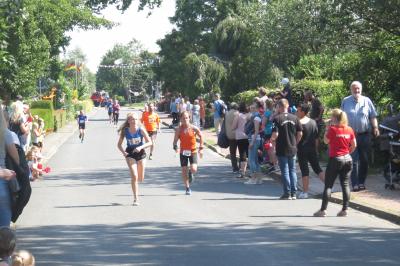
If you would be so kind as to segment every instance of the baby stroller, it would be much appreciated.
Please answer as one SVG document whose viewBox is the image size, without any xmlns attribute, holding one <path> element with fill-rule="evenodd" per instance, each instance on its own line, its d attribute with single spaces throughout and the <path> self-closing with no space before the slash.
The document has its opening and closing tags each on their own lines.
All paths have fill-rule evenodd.
<svg viewBox="0 0 400 266">
<path fill-rule="evenodd" d="M 383 175 L 386 180 L 385 189 L 395 190 L 395 183 L 400 184 L 400 114 L 392 115 L 385 118 L 379 126 L 381 130 L 381 137 L 380 147 L 382 151 L 388 151 L 388 159 L 389 163 L 384 166 Z"/>
</svg>

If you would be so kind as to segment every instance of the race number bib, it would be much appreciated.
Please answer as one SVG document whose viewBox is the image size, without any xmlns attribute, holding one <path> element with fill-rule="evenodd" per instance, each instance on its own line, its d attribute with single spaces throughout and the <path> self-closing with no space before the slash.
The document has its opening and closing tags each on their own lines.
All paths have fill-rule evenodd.
<svg viewBox="0 0 400 266">
<path fill-rule="evenodd" d="M 79 120 L 80 125 L 81 124 L 84 124 L 86 122 L 84 121 L 86 120 L 83 119 Z"/>
<path fill-rule="evenodd" d="M 191 150 L 183 150 L 182 155 L 185 156 L 190 157 L 192 154 Z"/>
<path fill-rule="evenodd" d="M 139 137 L 137 138 L 133 138 L 128 140 L 129 145 L 137 145 L 141 143 L 141 138 Z"/>
</svg>

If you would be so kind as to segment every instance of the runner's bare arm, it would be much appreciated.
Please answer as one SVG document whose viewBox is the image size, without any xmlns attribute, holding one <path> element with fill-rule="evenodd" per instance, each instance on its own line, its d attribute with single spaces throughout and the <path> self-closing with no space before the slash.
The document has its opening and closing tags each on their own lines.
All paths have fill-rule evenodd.
<svg viewBox="0 0 400 266">
<path fill-rule="evenodd" d="M 203 137 L 201 131 L 198 127 L 193 127 L 197 136 L 199 137 L 199 149 L 202 150 L 204 146 Z"/>
<path fill-rule="evenodd" d="M 126 157 L 127 153 L 125 151 L 122 147 L 122 145 L 124 138 L 124 133 L 121 131 L 118 142 L 117 146 L 119 150 L 120 150 L 124 157 Z"/>
<path fill-rule="evenodd" d="M 142 150 L 140 149 L 144 149 L 153 145 L 152 139 L 149 136 L 147 132 L 144 128 L 140 128 L 142 134 L 143 134 L 145 141 L 145 143 L 141 146 L 140 146 L 136 149 Z"/>
<path fill-rule="evenodd" d="M 179 135 L 180 127 L 177 127 L 175 130 L 174 140 L 173 143 L 173 149 L 175 150 L 179 149 L 177 148 L 177 144 L 179 137 Z"/>
</svg>

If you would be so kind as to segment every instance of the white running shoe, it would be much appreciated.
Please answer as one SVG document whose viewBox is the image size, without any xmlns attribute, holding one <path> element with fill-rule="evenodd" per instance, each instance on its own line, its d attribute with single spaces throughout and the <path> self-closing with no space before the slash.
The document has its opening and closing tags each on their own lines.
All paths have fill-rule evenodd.
<svg viewBox="0 0 400 266">
<path fill-rule="evenodd" d="M 249 179 L 245 182 L 244 183 L 244 184 L 249 185 L 256 185 L 257 183 L 257 181 L 255 179 L 251 178 Z"/>
<path fill-rule="evenodd" d="M 300 199 L 307 199 L 308 197 L 308 193 L 306 192 L 301 192 L 298 197 Z"/>
</svg>

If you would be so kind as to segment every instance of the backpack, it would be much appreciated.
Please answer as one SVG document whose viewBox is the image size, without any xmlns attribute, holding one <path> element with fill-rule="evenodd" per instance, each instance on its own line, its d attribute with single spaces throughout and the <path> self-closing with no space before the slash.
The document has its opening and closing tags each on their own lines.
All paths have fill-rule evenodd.
<svg viewBox="0 0 400 266">
<path fill-rule="evenodd" d="M 228 148 L 229 146 L 229 140 L 226 134 L 225 118 L 222 124 L 220 133 L 219 133 L 217 141 L 217 145 L 222 148 Z"/>
<path fill-rule="evenodd" d="M 217 107 L 218 105 L 218 113 L 221 118 L 224 117 L 227 111 L 227 107 L 225 103 L 221 100 L 220 102 L 219 100 Z"/>
<path fill-rule="evenodd" d="M 254 113 L 256 114 L 252 114 L 251 117 L 246 123 L 244 127 L 244 133 L 249 137 L 250 137 L 254 134 L 255 130 L 254 120 L 256 117 L 260 117 L 259 113 Z"/>
</svg>

